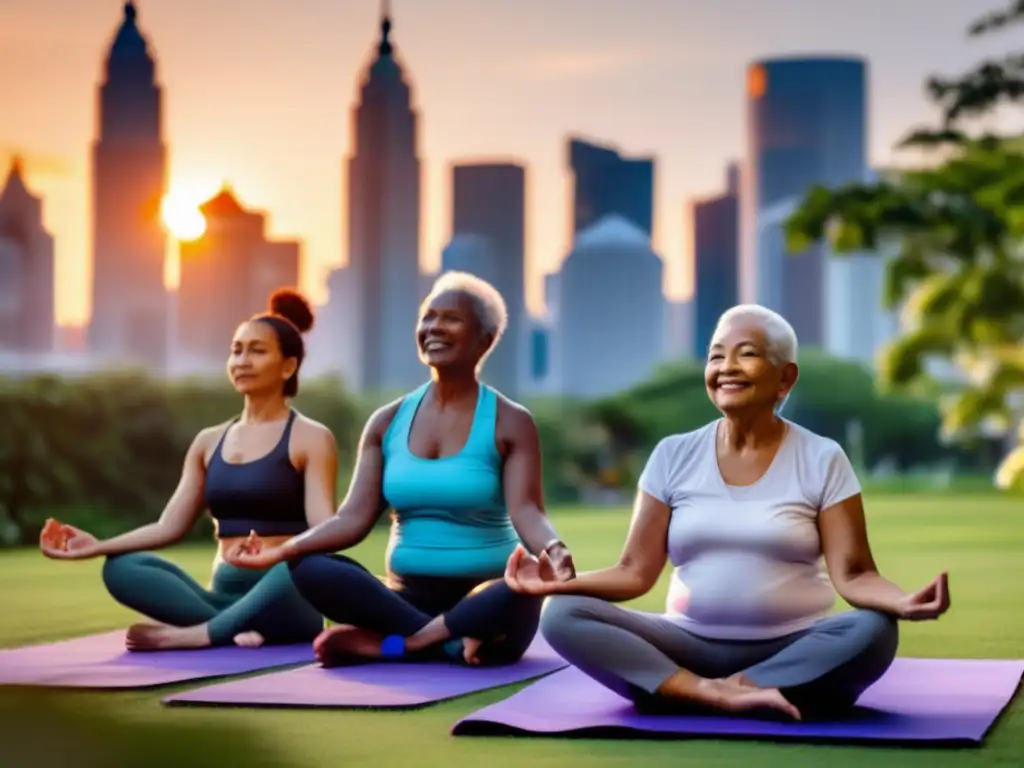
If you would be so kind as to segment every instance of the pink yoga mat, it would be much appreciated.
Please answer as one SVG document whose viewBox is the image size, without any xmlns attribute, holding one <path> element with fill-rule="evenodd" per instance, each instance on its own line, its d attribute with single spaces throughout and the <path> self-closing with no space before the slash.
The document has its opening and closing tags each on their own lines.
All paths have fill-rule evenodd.
<svg viewBox="0 0 1024 768">
<path fill-rule="evenodd" d="M 515 664 L 497 667 L 473 667 L 443 662 L 382 662 L 325 669 L 317 665 L 204 687 L 165 698 L 164 703 L 171 705 L 225 705 L 261 707 L 413 708 L 493 688 L 533 679 L 565 667 L 566 663 L 539 636 L 522 659 Z"/>
<path fill-rule="evenodd" d="M 194 680 L 236 675 L 313 661 L 312 645 L 308 643 L 295 645 L 254 648 L 223 647 L 192 650 L 130 652 L 125 649 L 125 630 L 120 630 L 51 643 L 0 651 L 0 685 L 113 689 L 133 689 L 153 687 Z"/>
<path fill-rule="evenodd" d="M 982 660 L 954 660 L 898 658 L 884 677 L 864 693 L 851 715 L 833 722 L 780 722 L 764 719 L 716 716 L 650 715 L 638 713 L 632 704 L 572 667 L 533 684 L 510 697 L 460 720 L 453 728 L 454 735 L 529 735 L 637 738 L 754 738 L 814 741 L 954 744 L 979 745 L 995 721 L 1012 699 L 1024 673 L 1024 661 Z"/>
</svg>

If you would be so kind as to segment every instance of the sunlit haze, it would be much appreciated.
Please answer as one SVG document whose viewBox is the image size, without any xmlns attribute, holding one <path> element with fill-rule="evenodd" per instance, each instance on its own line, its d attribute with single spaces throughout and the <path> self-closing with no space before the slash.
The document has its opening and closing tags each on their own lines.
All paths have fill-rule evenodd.
<svg viewBox="0 0 1024 768">
<path fill-rule="evenodd" d="M 202 198 L 190 197 L 180 192 L 173 191 L 164 198 L 161 209 L 162 218 L 168 230 L 175 240 L 186 241 L 197 239 L 204 234 L 206 227 L 206 221 L 199 209 L 199 205 L 203 202 Z"/>
<path fill-rule="evenodd" d="M 769 55 L 830 52 L 859 54 L 870 60 L 870 149 L 874 163 L 893 163 L 892 147 L 908 125 L 933 117 L 921 85 L 928 74 L 964 69 L 1004 40 L 970 41 L 962 30 L 978 8 L 974 0 L 686 0 L 393 0 L 393 40 L 411 81 L 420 120 L 419 148 L 424 164 L 423 266 L 434 268 L 450 232 L 450 164 L 468 158 L 513 158 L 528 164 L 527 298 L 532 309 L 541 306 L 541 274 L 557 267 L 569 244 L 565 139 L 571 133 L 616 145 L 627 154 L 653 153 L 657 157 L 655 246 L 668 262 L 668 293 L 676 297 L 689 294 L 689 201 L 722 190 L 726 163 L 742 155 L 744 134 L 744 68 L 751 59 Z M 350 109 L 377 36 L 377 0 L 138 0 L 139 22 L 155 52 L 164 98 L 164 129 L 170 152 L 170 194 L 163 217 L 177 238 L 195 237 L 200 230 L 195 208 L 228 181 L 243 204 L 266 212 L 269 236 L 301 239 L 304 244 L 303 285 L 322 301 L 325 271 L 345 261 L 344 170 L 351 140 Z M 83 322 L 89 314 L 90 246 L 89 151 L 95 132 L 98 83 L 104 54 L 122 17 L 122 0 L 4 0 L 0 5 L 0 101 L 5 107 L 0 133 L 0 162 L 19 151 L 25 156 L 27 183 L 44 198 L 46 222 L 57 242 L 57 318 L 60 323 Z M 173 259 L 166 273 L 170 285 L 178 279 Z"/>
</svg>

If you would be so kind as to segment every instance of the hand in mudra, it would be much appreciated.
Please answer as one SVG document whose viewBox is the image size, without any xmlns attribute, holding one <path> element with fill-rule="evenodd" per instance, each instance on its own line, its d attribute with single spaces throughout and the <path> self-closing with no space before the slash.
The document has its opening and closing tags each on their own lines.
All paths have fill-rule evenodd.
<svg viewBox="0 0 1024 768">
<path fill-rule="evenodd" d="M 46 522 L 40 533 L 40 549 L 45 556 L 54 559 L 64 559 L 68 560 L 92 558 L 98 555 L 98 540 L 90 534 L 75 527 L 50 518 Z"/>
<path fill-rule="evenodd" d="M 912 621 L 929 620 L 936 619 L 947 611 L 950 606 L 950 600 L 948 584 L 948 574 L 944 572 L 918 592 L 906 596 L 899 607 L 899 618 Z"/>
<path fill-rule="evenodd" d="M 285 559 L 283 549 L 279 546 L 269 546 L 252 530 L 249 536 L 230 549 L 225 555 L 225 560 L 230 564 L 240 568 L 263 569 L 272 567 Z"/>
<path fill-rule="evenodd" d="M 531 555 L 519 544 L 508 559 L 504 578 L 507 586 L 520 593 L 541 596 L 555 594 L 568 579 L 557 573 L 546 551 L 537 556 Z"/>
</svg>

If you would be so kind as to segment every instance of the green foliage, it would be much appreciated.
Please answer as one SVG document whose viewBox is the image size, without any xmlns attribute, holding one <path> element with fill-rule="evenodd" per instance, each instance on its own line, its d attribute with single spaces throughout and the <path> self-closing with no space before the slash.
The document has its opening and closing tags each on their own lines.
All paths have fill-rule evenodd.
<svg viewBox="0 0 1024 768">
<path fill-rule="evenodd" d="M 800 379 L 784 413 L 788 418 L 836 440 L 861 457 L 869 468 L 885 462 L 900 470 L 947 460 L 967 465 L 976 463 L 975 454 L 937 445 L 935 438 L 942 422 L 934 398 L 902 392 L 879 392 L 869 370 L 855 363 L 829 358 L 812 349 L 802 354 Z M 635 478 L 654 445 L 665 436 L 698 428 L 719 415 L 706 394 L 702 367 L 693 362 L 680 362 L 663 368 L 649 381 L 619 395 L 587 405 L 588 419 L 600 426 L 607 436 L 612 461 L 619 467 L 622 476 Z M 851 445 L 851 434 L 860 434 L 859 445 Z"/>
<path fill-rule="evenodd" d="M 166 384 L 132 373 L 110 373 L 66 380 L 58 377 L 0 378 L 0 413 L 5 414 L 5 429 L 0 430 L 0 524 L 7 524 L 0 538 L 15 542 L 33 540 L 46 516 L 61 515 L 99 535 L 108 535 L 156 518 L 177 484 L 187 446 L 201 429 L 230 419 L 240 411 L 240 397 L 225 385 L 197 381 Z M 338 442 L 341 464 L 350 463 L 361 422 L 355 402 L 333 380 L 306 385 L 294 404 L 301 412 L 331 428 Z M 195 536 L 209 535 L 209 522 L 196 529 Z"/>
<path fill-rule="evenodd" d="M 198 381 L 167 383 L 128 373 L 110 373 L 82 378 L 63 379 L 49 376 L 0 379 L 0 413 L 5 413 L 5 430 L 0 431 L 0 534 L 6 543 L 34 543 L 45 517 L 58 516 L 100 536 L 109 536 L 156 519 L 178 481 L 186 448 L 200 429 L 232 419 L 241 406 L 237 394 L 223 384 Z M 661 367 L 650 379 L 618 395 L 589 403 L 556 398 L 527 402 L 541 433 L 545 495 L 550 505 L 585 500 L 588 491 L 614 489 L 630 492 L 653 446 L 666 435 L 696 429 L 719 415 L 706 394 L 702 365 L 685 360 Z M 986 469 L 984 451 L 938 446 L 935 439 L 941 424 L 935 392 L 879 392 L 868 369 L 806 350 L 802 354 L 801 377 L 785 415 L 846 445 L 856 463 L 871 467 L 883 464 L 902 470 L 952 461 L 969 470 Z M 339 494 L 345 495 L 360 431 L 375 399 L 355 400 L 335 381 L 306 382 L 295 407 L 333 430 L 339 450 Z M 987 403 L 967 399 L 947 412 L 962 421 Z M 191 533 L 194 538 L 209 536 L 213 526 L 206 520 Z"/>
<path fill-rule="evenodd" d="M 814 188 L 786 225 L 790 249 L 798 253 L 826 239 L 837 254 L 868 250 L 880 252 L 887 261 L 884 306 L 902 311 L 905 332 L 884 351 L 881 362 L 882 385 L 894 391 L 924 387 L 952 390 L 943 401 L 943 433 L 951 439 L 974 439 L 984 431 L 1005 433 L 1022 420 L 1021 399 L 1024 392 L 1024 257 L 1020 244 L 1024 233 L 1024 137 L 972 136 L 963 123 L 1006 102 L 1018 102 L 1024 93 L 1024 55 L 1013 55 L 997 62 L 985 62 L 956 80 L 933 78 L 927 88 L 944 115 L 940 127 L 911 131 L 903 145 L 941 148 L 943 153 L 932 166 L 902 171 L 874 184 L 855 184 L 836 189 Z M 1024 20 L 1024 2 L 1011 2 L 1005 9 L 988 14 L 971 25 L 970 34 L 983 34 Z M 1010 456 L 998 474 L 1001 488 L 1024 485 L 1024 461 Z M 956 381 L 935 382 L 931 362 L 953 363 L 963 375 Z"/>
</svg>

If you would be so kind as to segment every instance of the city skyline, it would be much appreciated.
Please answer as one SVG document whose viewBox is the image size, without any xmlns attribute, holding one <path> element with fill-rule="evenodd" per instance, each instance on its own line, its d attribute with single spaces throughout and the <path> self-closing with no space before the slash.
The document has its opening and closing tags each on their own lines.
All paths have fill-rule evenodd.
<svg viewBox="0 0 1024 768">
<path fill-rule="evenodd" d="M 495 2 L 484 12 L 478 5 L 452 0 L 432 3 L 430 12 L 402 0 L 393 3 L 396 48 L 411 78 L 424 136 L 418 148 L 425 165 L 421 268 L 435 270 L 450 233 L 450 166 L 470 160 L 517 160 L 527 166 L 527 301 L 532 310 L 540 308 L 541 274 L 556 268 L 570 248 L 567 141 L 570 134 L 613 145 L 628 156 L 655 156 L 655 249 L 666 257 L 668 295 L 687 295 L 692 236 L 687 211 L 691 200 L 718 189 L 723 165 L 742 154 L 744 71 L 754 57 L 837 51 L 867 57 L 870 68 L 869 142 L 872 164 L 892 162 L 890 147 L 907 125 L 931 116 L 920 85 L 929 73 L 952 70 L 983 53 L 963 36 L 962 25 L 972 15 L 966 1 L 944 0 L 945 14 L 920 16 L 926 3 L 912 0 L 886 13 L 872 13 L 873 3 L 824 3 L 797 15 L 796 2 L 777 2 L 765 24 L 751 24 L 763 40 L 753 46 L 749 32 L 730 28 L 724 2 L 688 4 L 686 11 L 656 0 L 626 4 L 593 0 L 582 18 L 580 3 Z M 346 260 L 340 169 L 350 149 L 349 110 L 357 95 L 359 75 L 374 50 L 379 6 L 374 0 L 311 3 L 301 10 L 268 0 L 251 2 L 244 15 L 222 3 L 169 2 L 138 0 L 141 25 L 156 53 L 159 82 L 165 92 L 165 130 L 171 150 L 171 193 L 199 205 L 228 181 L 248 205 L 269 213 L 269 235 L 304 241 L 303 287 L 321 301 L 327 269 Z M 0 11 L 0 99 L 20 106 L 0 132 L 0 155 L 18 149 L 25 155 L 28 186 L 44 199 L 45 222 L 57 241 L 57 321 L 82 322 L 88 309 L 89 251 L 86 154 L 95 135 L 93 112 L 103 53 L 120 21 L 120 1 L 9 0 Z M 269 31 L 285 37 L 286 57 L 255 57 L 265 32 L 258 20 L 272 22 Z M 464 37 L 461 49 L 436 43 L 443 25 Z M 674 17 L 687 22 L 667 48 L 664 27 Z M 730 44 L 709 46 L 704 38 L 716 31 L 730 34 Z M 674 81 L 675 104 L 657 95 Z M 487 84 L 502 100 L 480 101 Z M 289 89 L 287 74 L 308 73 Z M 547 21 L 526 33 L 523 21 Z M 191 52 L 182 38 L 183 25 L 190 30 Z M 43 58 L 57 44 L 65 55 Z M 216 36 L 235 29 L 226 46 Z M 701 96 L 701 110 L 692 110 L 693 95 Z M 500 27 L 504 35 L 480 44 Z M 247 138 L 233 143 L 225 139 L 233 133 Z M 576 98 L 576 108 L 555 105 Z"/>
</svg>

